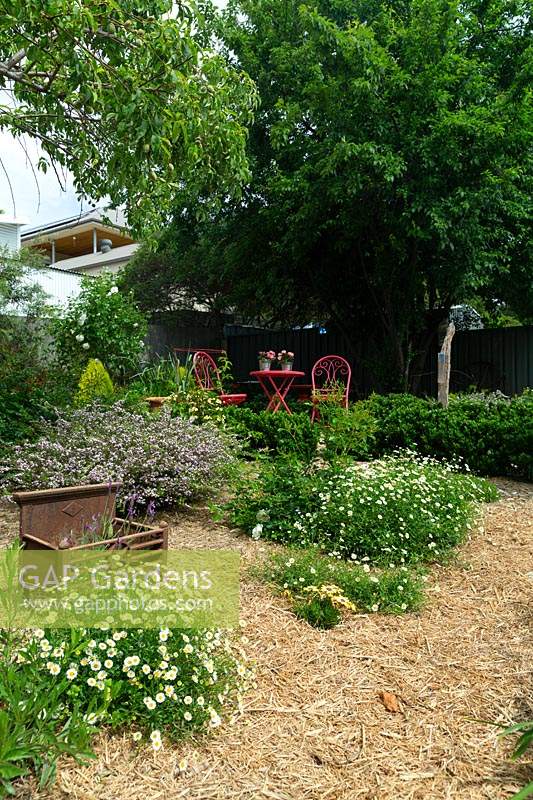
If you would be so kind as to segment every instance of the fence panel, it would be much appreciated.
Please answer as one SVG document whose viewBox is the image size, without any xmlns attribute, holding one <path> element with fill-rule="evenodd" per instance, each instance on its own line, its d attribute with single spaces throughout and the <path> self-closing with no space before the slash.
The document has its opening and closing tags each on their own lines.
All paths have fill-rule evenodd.
<svg viewBox="0 0 533 800">
<path fill-rule="evenodd" d="M 259 350 L 278 350 L 285 348 L 295 352 L 295 367 L 307 373 L 300 383 L 309 383 L 313 364 L 321 356 L 332 353 L 343 355 L 351 363 L 353 372 L 352 391 L 356 397 L 365 397 L 373 391 L 383 392 L 384 379 L 379 366 L 379 348 L 371 336 L 361 339 L 354 348 L 348 348 L 341 334 L 333 330 L 322 334 L 316 329 L 249 332 L 233 326 L 227 331 L 227 348 L 236 380 L 249 381 L 249 372 L 257 368 L 257 354 Z M 457 332 L 453 340 L 451 359 L 451 391 L 455 392 L 476 389 L 499 390 L 508 395 L 521 393 L 526 387 L 533 387 L 533 325 L 495 329 L 476 330 Z M 435 337 L 421 374 L 417 393 L 436 397 L 437 356 L 438 343 Z"/>
</svg>

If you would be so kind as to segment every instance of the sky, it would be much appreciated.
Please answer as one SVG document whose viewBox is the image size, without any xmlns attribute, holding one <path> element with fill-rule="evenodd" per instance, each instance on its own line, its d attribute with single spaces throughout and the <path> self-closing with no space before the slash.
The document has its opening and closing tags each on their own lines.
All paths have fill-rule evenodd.
<svg viewBox="0 0 533 800">
<path fill-rule="evenodd" d="M 82 206 L 76 197 L 71 177 L 67 174 L 63 189 L 60 185 L 53 170 L 44 174 L 36 169 L 39 153 L 39 149 L 35 140 L 27 139 L 25 141 L 28 157 L 18 141 L 8 133 L 0 131 L 0 211 L 10 216 L 26 217 L 30 226 L 61 219 L 88 209 L 87 201 Z M 30 165 L 30 159 L 33 165 L 35 176 Z M 11 196 L 10 182 L 15 202 Z"/>
</svg>

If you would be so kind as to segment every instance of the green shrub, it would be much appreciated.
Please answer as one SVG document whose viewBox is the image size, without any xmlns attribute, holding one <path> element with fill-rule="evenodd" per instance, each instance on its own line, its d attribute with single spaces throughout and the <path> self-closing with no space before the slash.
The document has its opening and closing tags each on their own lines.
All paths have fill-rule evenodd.
<svg viewBox="0 0 533 800">
<path fill-rule="evenodd" d="M 463 395 L 451 396 L 448 408 L 444 409 L 434 401 L 407 395 L 374 395 L 358 404 L 370 412 L 376 420 L 374 455 L 379 455 L 404 447 L 416 449 L 419 453 L 445 459 L 461 458 L 478 474 L 507 476 L 533 479 L 533 397 L 529 391 L 522 395 L 511 399 L 495 395 Z"/>
<path fill-rule="evenodd" d="M 120 379 L 138 369 L 143 351 L 147 325 L 145 316 L 139 311 L 132 294 L 119 291 L 114 276 L 109 273 L 95 277 L 87 276 L 82 279 L 82 290 L 78 296 L 70 299 L 64 315 L 53 323 L 54 341 L 59 362 L 79 375 L 90 358 L 99 358 L 106 366 L 113 378 Z"/>
<path fill-rule="evenodd" d="M 106 402 L 112 401 L 114 396 L 114 388 L 110 377 L 102 362 L 98 359 L 90 359 L 81 376 L 78 386 L 78 391 L 75 398 L 75 405 L 80 406 L 87 405 L 98 400 Z"/>
<path fill-rule="evenodd" d="M 496 499 L 498 490 L 485 480 L 457 472 L 454 467 L 408 453 L 389 457 L 365 466 L 334 464 L 318 470 L 304 469 L 300 463 L 288 461 L 264 465 L 260 479 L 242 487 L 230 505 L 233 521 L 255 537 L 305 547 L 313 545 L 334 556 L 361 563 L 365 560 L 380 565 L 400 565 L 440 559 L 463 540 L 475 520 L 478 502 Z"/>
<path fill-rule="evenodd" d="M 251 450 L 267 452 L 270 456 L 287 455 L 293 455 L 305 461 L 309 461 L 315 455 L 318 442 L 320 438 L 320 427 L 312 423 L 308 411 L 298 411 L 291 414 L 281 413 L 273 413 L 265 411 L 256 412 L 246 407 L 229 407 L 225 410 L 228 427 L 235 433 L 241 437 Z"/>
<path fill-rule="evenodd" d="M 320 402 L 320 435 L 325 444 L 325 457 L 334 458 L 340 456 L 351 456 L 357 459 L 364 460 L 368 459 L 376 449 L 375 435 L 377 424 L 375 418 L 370 409 L 362 404 L 353 404 L 347 410 L 343 406 Z"/>
</svg>

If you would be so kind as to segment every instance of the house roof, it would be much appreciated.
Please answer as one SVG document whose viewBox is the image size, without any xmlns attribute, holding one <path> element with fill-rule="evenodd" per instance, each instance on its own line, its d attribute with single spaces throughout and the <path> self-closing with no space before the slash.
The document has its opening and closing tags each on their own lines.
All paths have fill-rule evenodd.
<svg viewBox="0 0 533 800">
<path fill-rule="evenodd" d="M 17 217 L 10 215 L 0 213 L 0 224 L 7 224 L 19 226 L 25 226 L 28 222 L 28 217 Z"/>
<path fill-rule="evenodd" d="M 123 212 L 119 210 L 99 208 L 95 208 L 85 212 L 59 220 L 44 224 L 28 227 L 22 232 L 22 238 L 33 238 L 36 236 L 47 235 L 82 225 L 93 223 L 121 229 L 127 231 L 127 221 Z"/>
</svg>

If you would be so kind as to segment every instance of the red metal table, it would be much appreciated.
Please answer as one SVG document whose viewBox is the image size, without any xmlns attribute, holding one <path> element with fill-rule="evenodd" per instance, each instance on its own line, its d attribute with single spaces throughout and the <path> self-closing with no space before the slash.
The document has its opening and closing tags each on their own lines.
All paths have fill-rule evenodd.
<svg viewBox="0 0 533 800">
<path fill-rule="evenodd" d="M 290 370 L 258 370 L 250 372 L 250 375 L 256 378 L 260 384 L 269 400 L 266 411 L 276 412 L 283 408 L 290 414 L 291 412 L 285 401 L 286 396 L 296 378 L 300 377 L 304 377 L 305 373 L 301 371 Z"/>
</svg>

